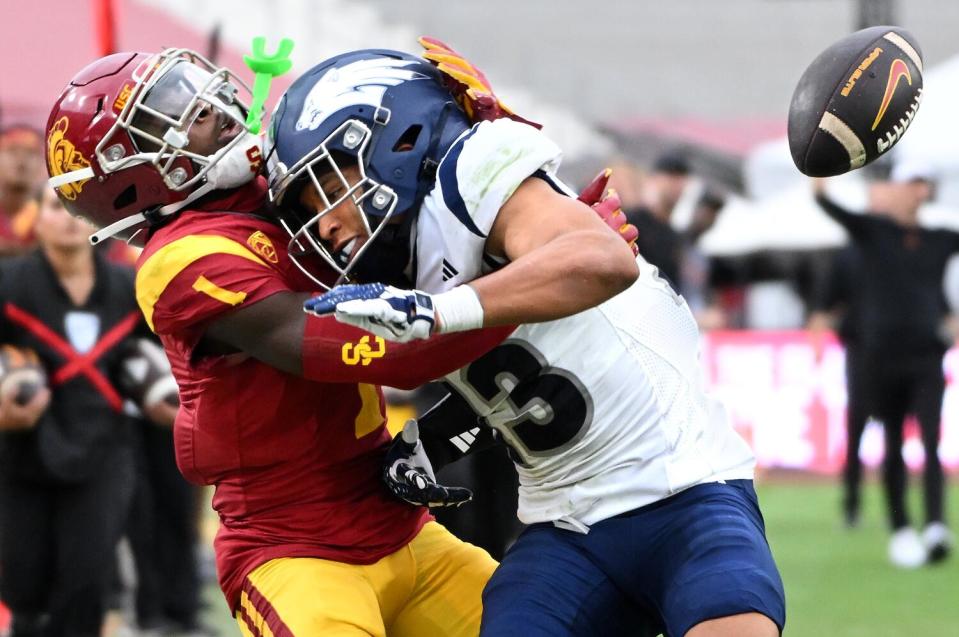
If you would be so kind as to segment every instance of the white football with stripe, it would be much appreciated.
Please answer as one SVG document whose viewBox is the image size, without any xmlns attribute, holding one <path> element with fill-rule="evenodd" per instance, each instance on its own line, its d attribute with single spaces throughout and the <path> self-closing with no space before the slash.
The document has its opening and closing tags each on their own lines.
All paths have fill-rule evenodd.
<svg viewBox="0 0 959 637">
<path fill-rule="evenodd" d="M 788 116 L 788 141 L 794 162 L 801 172 L 811 177 L 824 177 L 842 174 L 861 167 L 875 160 L 895 145 L 912 122 L 922 98 L 922 54 L 916 39 L 907 30 L 890 26 L 877 26 L 858 31 L 840 40 L 821 53 L 804 72 L 793 94 Z"/>
</svg>

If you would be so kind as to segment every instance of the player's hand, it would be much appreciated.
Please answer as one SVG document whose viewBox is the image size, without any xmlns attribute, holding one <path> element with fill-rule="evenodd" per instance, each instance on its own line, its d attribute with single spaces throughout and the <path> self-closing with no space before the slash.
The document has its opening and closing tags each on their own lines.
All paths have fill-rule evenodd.
<svg viewBox="0 0 959 637">
<path fill-rule="evenodd" d="M 460 54 L 438 39 L 422 35 L 418 40 L 425 50 L 423 57 L 433 63 L 443 75 L 445 85 L 459 105 L 463 108 L 472 123 L 483 121 L 489 121 L 505 117 L 533 126 L 540 129 L 541 125 L 517 115 L 496 96 L 485 75 Z"/>
<path fill-rule="evenodd" d="M 617 232 L 629 246 L 635 257 L 639 252 L 636 243 L 638 236 L 638 229 L 633 225 L 629 223 L 621 208 L 621 201 L 615 190 L 606 188 L 610 176 L 613 172 L 607 168 L 602 172 L 589 184 L 583 190 L 576 199 L 590 206 L 608 226 Z"/>
<path fill-rule="evenodd" d="M 606 190 L 608 182 L 612 174 L 612 169 L 606 167 L 588 184 L 582 189 L 576 199 L 591 207 L 601 201 Z"/>
<path fill-rule="evenodd" d="M 304 311 L 318 316 L 333 315 L 339 322 L 355 326 L 391 341 L 406 342 L 415 339 L 426 339 L 430 337 L 435 323 L 434 310 L 431 295 L 415 290 L 403 290 L 379 283 L 368 284 L 341 285 L 320 296 L 309 299 L 304 304 Z"/>
<path fill-rule="evenodd" d="M 420 441 L 417 421 L 412 419 L 407 421 L 401 433 L 393 441 L 387 452 L 383 469 L 383 479 L 393 495 L 411 504 L 432 507 L 455 507 L 472 500 L 472 492 L 468 489 L 460 487 L 448 487 L 437 484 L 431 464 Z"/>
<path fill-rule="evenodd" d="M 170 404 L 163 400 L 161 400 L 142 407 L 144 415 L 152 422 L 157 425 L 164 427 L 173 427 L 178 411 L 178 407 Z"/>
</svg>

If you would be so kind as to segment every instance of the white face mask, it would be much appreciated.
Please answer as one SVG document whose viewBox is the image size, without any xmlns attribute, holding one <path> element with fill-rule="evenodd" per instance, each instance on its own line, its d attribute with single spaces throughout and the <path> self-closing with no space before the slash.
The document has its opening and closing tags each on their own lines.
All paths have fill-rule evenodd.
<svg viewBox="0 0 959 637">
<path fill-rule="evenodd" d="M 209 186 L 205 191 L 227 189 L 239 187 L 249 182 L 259 173 L 263 156 L 263 137 L 249 132 L 245 132 L 240 135 L 239 141 L 223 149 L 211 157 L 211 167 L 205 175 Z"/>
<path fill-rule="evenodd" d="M 184 208 L 191 202 L 212 191 L 236 188 L 252 181 L 259 172 L 262 164 L 263 137 L 245 131 L 239 137 L 235 144 L 231 144 L 210 157 L 212 165 L 206 174 L 206 182 L 189 194 L 184 200 L 164 206 L 159 211 L 160 216 L 170 215 Z M 90 242 L 94 244 L 145 221 L 144 213 L 137 213 L 116 222 L 91 235 Z"/>
</svg>

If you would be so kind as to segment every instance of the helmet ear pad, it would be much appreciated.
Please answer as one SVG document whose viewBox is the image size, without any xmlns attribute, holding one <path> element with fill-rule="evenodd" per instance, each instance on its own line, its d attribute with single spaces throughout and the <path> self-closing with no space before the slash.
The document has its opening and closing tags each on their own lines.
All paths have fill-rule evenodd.
<svg viewBox="0 0 959 637">
<path fill-rule="evenodd" d="M 436 81 L 410 81 L 389 88 L 384 95 L 383 107 L 389 110 L 389 122 L 386 126 L 374 125 L 372 143 L 365 156 L 365 172 L 375 181 L 389 186 L 397 193 L 398 201 L 395 213 L 403 213 L 419 206 L 423 198 L 432 187 L 435 176 L 435 168 L 442 156 L 457 137 L 470 127 L 468 119 L 437 78 Z M 376 216 L 378 212 L 365 206 L 367 213 Z M 430 73 L 434 72 L 432 65 L 426 65 Z"/>
</svg>

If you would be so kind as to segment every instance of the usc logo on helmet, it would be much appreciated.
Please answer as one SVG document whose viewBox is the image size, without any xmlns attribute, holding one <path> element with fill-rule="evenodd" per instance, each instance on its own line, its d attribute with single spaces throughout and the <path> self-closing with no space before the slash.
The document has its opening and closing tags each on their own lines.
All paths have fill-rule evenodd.
<svg viewBox="0 0 959 637">
<path fill-rule="evenodd" d="M 113 109 L 118 113 L 122 112 L 133 90 L 134 84 L 127 82 L 122 88 L 113 105 Z"/>
<path fill-rule="evenodd" d="M 373 359 L 383 357 L 386 352 L 385 340 L 379 336 L 374 336 L 376 349 L 373 349 L 370 343 L 370 336 L 364 336 L 355 344 L 351 342 L 344 343 L 342 350 L 342 361 L 348 365 L 356 365 L 361 364 L 365 366 L 370 364 Z"/>
<path fill-rule="evenodd" d="M 59 119 L 51 128 L 47 142 L 47 153 L 49 173 L 53 177 L 78 170 L 90 167 L 90 162 L 83 157 L 81 153 L 77 151 L 74 144 L 65 137 L 70 123 L 65 115 Z M 59 194 L 70 201 L 75 200 L 82 190 L 83 186 L 89 179 L 85 179 L 63 185 L 58 187 Z"/>
<path fill-rule="evenodd" d="M 278 256 L 275 248 L 269 238 L 261 231 L 256 231 L 247 238 L 247 244 L 259 255 L 271 263 L 278 264 Z"/>
</svg>

